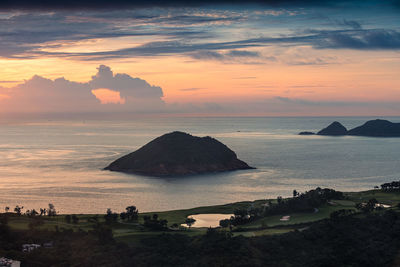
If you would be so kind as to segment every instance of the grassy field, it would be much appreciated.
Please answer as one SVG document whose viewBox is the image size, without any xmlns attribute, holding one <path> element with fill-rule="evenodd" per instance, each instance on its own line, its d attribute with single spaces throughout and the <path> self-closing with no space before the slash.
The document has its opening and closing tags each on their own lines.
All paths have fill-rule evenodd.
<svg viewBox="0 0 400 267">
<path fill-rule="evenodd" d="M 365 202 L 372 198 L 376 198 L 379 203 L 395 206 L 400 202 L 400 193 L 396 192 L 385 192 L 381 190 L 372 190 L 362 192 L 351 192 L 345 193 L 345 200 L 334 200 L 329 203 L 322 206 L 313 212 L 307 213 L 289 213 L 265 217 L 241 226 L 241 231 L 234 232 L 234 235 L 241 235 L 250 237 L 254 236 L 280 234 L 295 230 L 296 229 L 300 230 L 305 227 L 304 225 L 323 219 L 328 218 L 332 212 L 342 209 L 351 209 L 355 210 L 355 204 Z M 130 243 L 134 243 L 144 237 L 161 234 L 161 232 L 147 230 L 140 225 L 143 221 L 143 216 L 157 213 L 159 218 L 168 220 L 168 226 L 175 224 L 181 225 L 189 215 L 204 214 L 232 214 L 235 209 L 246 209 L 251 206 L 260 208 L 269 200 L 257 200 L 252 202 L 248 201 L 233 203 L 222 205 L 199 207 L 190 209 L 145 213 L 140 214 L 138 223 L 130 223 L 119 221 L 112 224 L 112 228 L 114 236 L 117 240 Z M 104 221 L 103 213 L 98 215 L 77 215 L 79 219 L 79 224 L 66 223 L 64 214 L 52 217 L 46 216 L 42 217 L 43 224 L 37 228 L 53 231 L 57 228 L 72 229 L 76 231 L 79 229 L 86 231 L 93 229 L 94 223 L 93 219 L 96 217 L 100 222 Z M 26 216 L 18 216 L 14 213 L 9 219 L 9 224 L 12 228 L 23 230 L 29 229 L 29 224 L 34 220 Z M 191 236 L 204 234 L 208 228 L 194 228 L 188 229 L 181 227 L 177 229 L 170 228 L 170 232 L 182 233 Z M 290 221 L 281 221 L 282 216 L 290 216 Z M 271 200 L 273 203 L 277 200 Z"/>
<path fill-rule="evenodd" d="M 349 199 L 350 200 L 356 203 L 365 202 L 369 199 L 373 198 L 377 199 L 379 203 L 393 206 L 398 204 L 399 202 L 400 204 L 400 193 L 398 192 L 387 192 L 380 190 L 370 190 L 368 191 L 357 192 L 353 192 L 345 193 L 345 194 Z"/>
</svg>

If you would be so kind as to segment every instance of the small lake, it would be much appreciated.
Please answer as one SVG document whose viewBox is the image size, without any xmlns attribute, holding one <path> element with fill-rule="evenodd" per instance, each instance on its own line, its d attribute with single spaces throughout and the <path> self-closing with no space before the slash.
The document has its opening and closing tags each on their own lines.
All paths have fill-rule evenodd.
<svg viewBox="0 0 400 267">
<path fill-rule="evenodd" d="M 195 214 L 197 215 L 192 215 L 188 216 L 188 218 L 192 218 L 196 220 L 194 224 L 190 227 L 202 228 L 200 227 L 218 227 L 219 225 L 220 220 L 227 219 L 234 215 L 232 214 Z M 181 225 L 187 227 L 186 223 Z"/>
</svg>

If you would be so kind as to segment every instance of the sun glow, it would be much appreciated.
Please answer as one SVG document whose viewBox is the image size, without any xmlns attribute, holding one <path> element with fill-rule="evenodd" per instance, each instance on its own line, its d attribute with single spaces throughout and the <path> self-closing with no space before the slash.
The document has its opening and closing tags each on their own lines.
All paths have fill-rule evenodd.
<svg viewBox="0 0 400 267">
<path fill-rule="evenodd" d="M 91 91 L 93 95 L 95 95 L 97 99 L 102 103 L 100 104 L 125 104 L 125 99 L 120 97 L 120 92 L 112 90 L 105 88 L 100 88 Z"/>
</svg>

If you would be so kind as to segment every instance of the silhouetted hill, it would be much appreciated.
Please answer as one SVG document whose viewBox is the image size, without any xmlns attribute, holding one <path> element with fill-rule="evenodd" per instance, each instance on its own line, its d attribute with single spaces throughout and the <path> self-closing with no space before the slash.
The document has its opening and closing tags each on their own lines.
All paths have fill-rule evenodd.
<svg viewBox="0 0 400 267">
<path fill-rule="evenodd" d="M 348 135 L 362 136 L 381 137 L 400 137 L 400 123 L 393 123 L 389 121 L 385 120 L 377 119 L 376 120 L 372 120 L 367 122 L 361 126 L 355 128 L 348 131 Z"/>
<path fill-rule="evenodd" d="M 375 119 L 377 120 L 372 120 L 368 121 L 364 124 L 348 131 L 342 124 L 336 121 L 331 124 L 317 133 L 319 135 L 341 136 L 346 135 L 359 136 L 382 137 L 400 137 L 400 123 L 394 123 L 387 120 Z M 312 132 L 302 132 L 298 135 L 312 135 Z"/>
<path fill-rule="evenodd" d="M 347 129 L 340 123 L 336 121 L 332 123 L 327 127 L 323 129 L 316 134 L 321 135 L 330 135 L 335 136 L 346 135 L 347 133 Z"/>
<path fill-rule="evenodd" d="M 209 137 L 196 137 L 186 133 L 176 131 L 161 136 L 155 139 L 134 152 L 124 156 L 116 160 L 109 165 L 106 170 L 116 171 L 154 176 L 169 176 L 198 174 L 203 173 L 229 171 L 243 169 L 250 169 L 251 167 L 244 162 L 238 159 L 235 153 L 225 145 L 213 138 Z"/>
</svg>

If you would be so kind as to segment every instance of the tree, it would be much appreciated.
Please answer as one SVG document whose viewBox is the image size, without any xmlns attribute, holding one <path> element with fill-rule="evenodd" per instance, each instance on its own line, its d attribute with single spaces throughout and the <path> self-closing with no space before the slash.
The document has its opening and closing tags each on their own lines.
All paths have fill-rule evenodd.
<svg viewBox="0 0 400 267">
<path fill-rule="evenodd" d="M 354 211 L 350 209 L 342 209 L 335 211 L 330 214 L 330 219 L 333 221 L 338 221 L 342 218 L 346 216 L 348 216 L 354 213 Z"/>
<path fill-rule="evenodd" d="M 371 199 L 367 201 L 369 202 L 365 203 L 358 203 L 354 206 L 358 209 L 365 213 L 368 213 L 372 211 L 376 208 L 376 204 L 378 204 L 378 201 L 374 198 Z"/>
<path fill-rule="evenodd" d="M 47 212 L 48 216 L 56 216 L 57 213 L 55 207 L 52 203 L 49 203 L 48 206 L 49 206 Z"/>
<path fill-rule="evenodd" d="M 194 218 L 190 217 L 188 218 L 186 218 L 185 223 L 189 228 L 194 224 L 196 220 Z"/>
<path fill-rule="evenodd" d="M 117 213 L 113 213 L 111 209 L 109 208 L 108 208 L 105 216 L 104 217 L 107 224 L 110 224 L 117 221 L 118 217 L 118 214 Z"/>
<path fill-rule="evenodd" d="M 248 211 L 249 217 L 250 215 L 250 220 L 252 220 L 259 217 L 261 215 L 262 211 L 260 208 L 256 207 L 254 207 L 252 206 Z"/>
<path fill-rule="evenodd" d="M 224 219 L 219 221 L 219 225 L 224 228 L 228 227 L 230 224 L 230 219 Z"/>
<path fill-rule="evenodd" d="M 233 217 L 232 215 L 230 220 L 232 225 L 237 226 L 237 225 L 241 225 L 247 223 L 253 219 L 254 219 L 254 214 L 257 214 L 257 210 L 253 210 L 253 208 L 249 208 L 251 209 L 235 209 L 234 211 L 234 215 Z M 252 212 L 252 217 L 249 213 L 249 211 Z"/>
<path fill-rule="evenodd" d="M 5 210 L 6 213 L 9 212 L 10 208 L 7 206 L 6 205 Z"/>
<path fill-rule="evenodd" d="M 129 220 L 130 221 L 137 221 L 138 219 L 138 214 L 139 212 L 136 206 L 129 206 L 127 207 L 126 208 L 126 212 L 123 216 L 122 213 L 121 212 L 122 217 L 121 218 L 123 217 Z"/>
<path fill-rule="evenodd" d="M 30 217 L 34 217 L 39 214 L 35 209 L 31 209 L 33 210 L 28 210 L 26 211 L 26 215 Z"/>
<path fill-rule="evenodd" d="M 74 214 L 73 214 L 71 218 L 72 218 L 73 225 L 74 224 L 78 224 L 79 220 L 78 216 Z"/>
<path fill-rule="evenodd" d="M 293 190 L 293 197 L 296 197 L 300 194 L 296 191 L 298 190 Z"/>
<path fill-rule="evenodd" d="M 46 208 L 40 208 L 40 216 L 46 215 L 47 211 Z"/>
<path fill-rule="evenodd" d="M 148 215 L 144 215 L 143 218 L 144 222 L 150 221 L 151 219 L 152 218 Z"/>
<path fill-rule="evenodd" d="M 163 219 L 159 221 L 160 228 L 162 229 L 166 229 L 167 227 L 168 221 L 164 219 Z"/>
<path fill-rule="evenodd" d="M 153 216 L 151 216 L 147 215 L 143 216 L 144 222 L 144 226 L 149 228 L 153 230 L 163 230 L 167 229 L 167 225 L 168 221 L 164 219 L 162 220 L 158 220 L 158 216 L 157 214 L 153 214 Z"/>
<path fill-rule="evenodd" d="M 23 207 L 24 206 L 20 207 L 18 204 L 14 209 L 14 212 L 18 214 L 16 215 L 21 215 Z"/>
</svg>

